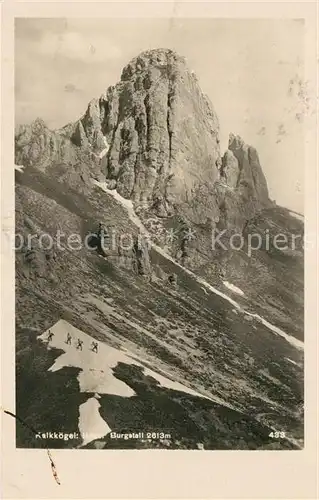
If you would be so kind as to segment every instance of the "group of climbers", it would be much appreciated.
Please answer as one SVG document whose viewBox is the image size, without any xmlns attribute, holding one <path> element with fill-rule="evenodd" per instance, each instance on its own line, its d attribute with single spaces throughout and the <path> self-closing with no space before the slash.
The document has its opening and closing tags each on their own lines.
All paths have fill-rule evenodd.
<svg viewBox="0 0 319 500">
<path fill-rule="evenodd" d="M 91 351 L 97 353 L 98 351 L 98 342 L 94 341 L 92 341 L 91 346 Z M 82 340 L 78 338 L 77 341 L 76 345 L 76 349 L 81 350 L 82 352 L 83 348 L 83 340 Z M 68 331 L 67 336 L 65 343 L 68 345 L 72 345 L 72 337 Z M 50 330 L 49 330 L 47 339 L 49 343 L 50 342 L 51 342 L 54 336 L 54 333 Z"/>
</svg>

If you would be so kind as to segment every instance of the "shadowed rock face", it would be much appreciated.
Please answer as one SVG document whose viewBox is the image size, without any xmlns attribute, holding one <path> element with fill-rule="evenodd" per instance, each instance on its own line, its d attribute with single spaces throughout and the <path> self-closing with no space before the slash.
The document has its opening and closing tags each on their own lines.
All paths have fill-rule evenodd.
<svg viewBox="0 0 319 500">
<path fill-rule="evenodd" d="M 268 206 L 269 202 L 267 183 L 259 162 L 258 152 L 252 147 L 246 144 L 241 138 L 241 137 L 230 134 L 228 149 L 233 155 L 236 158 L 238 166 L 238 173 L 236 185 L 240 190 L 243 195 L 247 198 L 252 198 L 257 200 L 262 205 Z"/>
<path fill-rule="evenodd" d="M 219 226 L 221 229 L 228 228 L 234 228 L 241 232 L 247 221 L 260 211 L 273 205 L 269 198 L 267 183 L 260 164 L 257 151 L 251 146 L 245 143 L 241 137 L 230 134 L 228 148 L 223 156 L 220 174 L 220 181 L 216 184 L 219 207 Z"/>
<path fill-rule="evenodd" d="M 234 155 L 232 151 L 229 148 L 225 153 L 222 159 L 221 178 L 228 186 L 232 188 L 236 188 L 237 186 L 239 175 L 239 166 L 237 158 Z"/>
</svg>

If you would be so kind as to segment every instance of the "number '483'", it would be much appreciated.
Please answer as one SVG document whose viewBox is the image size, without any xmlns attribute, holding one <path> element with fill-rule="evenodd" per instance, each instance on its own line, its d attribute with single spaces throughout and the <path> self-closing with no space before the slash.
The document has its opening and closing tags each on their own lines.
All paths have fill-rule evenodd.
<svg viewBox="0 0 319 500">
<path fill-rule="evenodd" d="M 271 433 L 270 431 L 269 437 L 274 438 L 285 438 L 285 432 L 283 431 L 272 431 Z"/>
</svg>

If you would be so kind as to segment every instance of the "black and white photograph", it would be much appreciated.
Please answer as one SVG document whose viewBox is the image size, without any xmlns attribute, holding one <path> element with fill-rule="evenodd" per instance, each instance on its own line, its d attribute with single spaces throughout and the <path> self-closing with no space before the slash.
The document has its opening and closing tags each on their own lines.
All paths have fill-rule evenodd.
<svg viewBox="0 0 319 500">
<path fill-rule="evenodd" d="M 15 397 L 16 448 L 92 450 L 218 450 L 304 450 L 304 252 L 311 243 L 304 238 L 305 117 L 311 112 L 309 90 L 305 73 L 305 23 L 303 19 L 175 18 L 94 18 L 88 18 L 15 18 L 14 40 L 15 129 L 14 133 L 15 211 Z"/>
</svg>

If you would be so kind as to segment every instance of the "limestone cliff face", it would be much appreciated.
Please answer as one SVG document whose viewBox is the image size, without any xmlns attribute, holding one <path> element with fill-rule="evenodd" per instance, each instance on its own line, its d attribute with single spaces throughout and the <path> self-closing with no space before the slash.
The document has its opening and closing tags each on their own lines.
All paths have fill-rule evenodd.
<svg viewBox="0 0 319 500">
<path fill-rule="evenodd" d="M 78 145 L 85 147 L 91 146 L 105 169 L 106 178 L 116 180 L 116 189 L 122 196 L 133 199 L 136 205 L 152 207 L 157 215 L 165 217 L 173 213 L 176 208 L 190 203 L 199 196 L 199 187 L 207 186 L 208 195 L 218 175 L 217 166 L 220 162 L 219 135 L 218 119 L 207 97 L 201 92 L 195 76 L 187 67 L 184 59 L 171 50 L 159 49 L 144 52 L 130 62 L 123 70 L 120 82 L 107 90 L 104 95 L 90 103 L 86 113 L 75 126 L 72 140 Z"/>
</svg>

